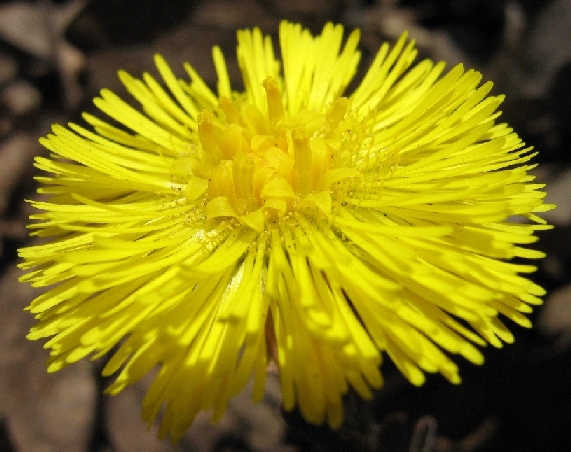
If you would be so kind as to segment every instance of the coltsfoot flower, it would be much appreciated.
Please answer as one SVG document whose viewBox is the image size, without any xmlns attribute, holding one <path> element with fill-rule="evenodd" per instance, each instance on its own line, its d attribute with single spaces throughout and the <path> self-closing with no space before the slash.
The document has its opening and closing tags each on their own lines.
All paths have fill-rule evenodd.
<svg viewBox="0 0 571 452">
<path fill-rule="evenodd" d="M 253 378 L 255 400 L 262 398 L 267 365 L 274 360 L 279 370 L 284 409 L 298 407 L 307 422 L 339 426 L 343 420 L 342 398 L 350 386 L 365 399 L 383 384 L 380 367 L 385 352 L 412 384 L 422 385 L 426 373 L 439 373 L 453 383 L 460 383 L 457 366 L 449 356 L 457 354 L 478 365 L 484 361 L 479 347 L 514 341 L 501 316 L 528 328 L 531 305 L 540 305 L 544 290 L 524 276 L 536 268 L 511 258 L 540 258 L 543 254 L 525 246 L 537 240 L 534 231 L 550 227 L 536 215 L 553 207 L 543 203 L 542 185 L 532 183 L 530 160 L 534 154 L 506 124 L 496 123 L 503 96 L 490 96 L 491 82 L 481 84 L 481 74 L 458 65 L 444 75 L 444 64 L 425 60 L 413 65 L 417 52 L 405 33 L 392 48 L 384 43 L 360 83 L 348 92 L 359 62 L 359 31 L 353 31 L 343 44 L 343 26 L 327 24 L 318 37 L 298 25 L 282 22 L 279 35 L 281 61 L 275 57 L 272 41 L 257 29 L 238 31 L 238 58 L 245 89 L 233 90 L 220 48 L 212 49 L 218 82 L 213 92 L 188 63 L 185 67 L 191 81 L 178 80 L 162 57 L 154 58 L 162 82 L 145 73 L 140 80 L 120 71 L 119 78 L 141 106 L 135 109 L 109 90 L 102 90 L 94 104 L 122 128 L 85 113 L 90 129 L 74 124 L 53 127 L 53 134 L 41 140 L 52 155 L 35 159 L 37 167 L 49 174 L 38 178 L 42 199 L 31 203 L 43 212 L 32 215 L 34 234 L 51 240 L 19 250 L 27 273 L 21 280 L 49 289 L 28 307 L 38 320 L 28 338 L 48 338 L 50 372 L 86 357 L 98 358 L 112 351 L 103 375 L 118 374 L 108 391 L 114 395 L 158 366 L 158 373 L 143 402 L 143 419 L 149 423 L 162 412 L 162 433 L 179 439 L 199 410 L 211 410 L 214 421 L 222 415 L 229 400 Z"/>
</svg>

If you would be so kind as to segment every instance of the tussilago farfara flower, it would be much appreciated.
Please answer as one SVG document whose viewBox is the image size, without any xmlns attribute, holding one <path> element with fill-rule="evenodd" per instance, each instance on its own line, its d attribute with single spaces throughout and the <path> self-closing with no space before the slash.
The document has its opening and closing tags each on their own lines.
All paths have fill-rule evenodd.
<svg viewBox="0 0 571 452">
<path fill-rule="evenodd" d="M 213 410 L 213 419 L 220 417 L 230 399 L 253 377 L 255 400 L 263 396 L 266 366 L 273 359 L 278 365 L 285 410 L 298 406 L 306 421 L 337 426 L 342 422 L 342 397 L 350 386 L 366 399 L 382 384 L 380 365 L 385 352 L 414 385 L 423 384 L 425 372 L 439 372 L 453 383 L 460 383 L 457 367 L 448 355 L 457 353 L 477 365 L 484 360 L 477 346 L 499 346 L 514 339 L 500 319 L 500 314 L 527 328 L 531 324 L 525 316 L 545 291 L 520 274 L 534 272 L 535 266 L 509 262 L 513 258 L 540 258 L 542 253 L 520 246 L 535 242 L 534 231 L 549 227 L 535 214 L 552 208 L 542 202 L 544 194 L 528 172 L 533 154 L 507 125 L 496 122 L 503 96 L 488 96 L 492 83 L 481 84 L 481 74 L 458 65 L 444 75 L 444 64 L 426 60 L 413 65 L 417 50 L 404 34 L 392 48 L 383 44 L 359 85 L 351 92 L 346 92 L 359 64 L 358 31 L 352 32 L 343 44 L 343 27 L 328 24 L 316 38 L 298 25 L 285 22 L 280 25 L 281 61 L 276 58 L 271 40 L 257 29 L 239 31 L 237 53 L 245 90 L 233 90 L 220 48 L 212 50 L 219 83 L 212 92 L 189 64 L 185 66 L 191 81 L 177 80 L 160 55 L 155 60 L 162 82 L 145 73 L 140 81 L 121 71 L 119 77 L 143 110 L 134 108 L 106 89 L 94 104 L 124 128 L 86 114 L 93 131 L 74 124 L 53 127 L 53 134 L 41 141 L 52 156 L 37 158 L 37 166 L 51 175 L 39 177 L 46 200 L 32 202 L 42 213 L 33 215 L 35 234 L 51 241 L 19 250 L 28 273 L 22 280 L 51 288 L 29 307 L 39 321 L 29 334 L 30 339 L 48 338 L 50 372 L 87 356 L 97 358 L 119 346 L 102 372 L 119 375 L 108 391 L 114 395 L 158 365 L 160 369 L 144 401 L 143 418 L 150 423 L 163 408 L 162 432 L 179 438 L 199 410 Z M 510 222 L 513 216 L 527 217 L 532 222 Z"/>
</svg>

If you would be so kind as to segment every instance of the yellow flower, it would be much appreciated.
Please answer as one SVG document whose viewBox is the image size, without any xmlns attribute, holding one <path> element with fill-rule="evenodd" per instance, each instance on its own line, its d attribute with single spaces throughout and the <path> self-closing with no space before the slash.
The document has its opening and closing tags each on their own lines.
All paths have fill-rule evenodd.
<svg viewBox="0 0 571 452">
<path fill-rule="evenodd" d="M 528 328 L 527 314 L 545 292 L 523 275 L 535 271 L 535 266 L 509 262 L 513 258 L 540 258 L 542 253 L 521 246 L 536 241 L 534 231 L 550 227 L 535 214 L 553 208 L 543 203 L 542 185 L 532 183 L 529 161 L 534 154 L 507 125 L 495 122 L 503 96 L 489 96 L 491 82 L 480 84 L 481 74 L 458 65 L 444 75 L 444 64 L 424 60 L 413 66 L 417 51 L 404 33 L 392 49 L 384 43 L 355 90 L 347 90 L 359 66 L 358 31 L 352 32 L 343 45 L 343 26 L 329 24 L 315 37 L 298 25 L 282 22 L 279 37 L 281 61 L 275 58 L 272 41 L 257 29 L 238 32 L 238 59 L 245 90 L 233 90 L 220 48 L 212 49 L 218 82 L 213 93 L 190 65 L 184 65 L 191 82 L 177 80 L 161 56 L 154 58 L 162 83 L 145 73 L 140 81 L 121 71 L 118 76 L 142 108 L 137 110 L 106 89 L 93 102 L 122 129 L 86 113 L 92 131 L 74 124 L 53 127 L 53 134 L 41 140 L 52 156 L 35 160 L 38 168 L 50 174 L 38 178 L 47 200 L 31 202 L 43 212 L 33 215 L 35 234 L 51 240 L 19 250 L 27 273 L 21 280 L 52 287 L 29 306 L 38 320 L 28 338 L 48 338 L 50 372 L 87 356 L 98 358 L 118 347 L 102 373 L 119 375 L 108 390 L 114 395 L 159 365 L 160 369 L 144 400 L 143 418 L 151 423 L 164 406 L 161 432 L 180 438 L 199 410 L 212 410 L 214 421 L 222 415 L 229 401 L 253 377 L 255 400 L 263 396 L 266 367 L 273 359 L 279 368 L 284 409 L 298 407 L 308 422 L 339 426 L 343 418 L 342 397 L 351 386 L 365 399 L 382 386 L 380 366 L 385 351 L 412 384 L 422 385 L 426 372 L 439 372 L 453 383 L 460 383 L 457 366 L 447 355 L 458 354 L 477 365 L 484 360 L 477 347 L 514 340 L 500 319 L 500 314 Z M 518 215 L 532 222 L 512 222 Z"/>
</svg>

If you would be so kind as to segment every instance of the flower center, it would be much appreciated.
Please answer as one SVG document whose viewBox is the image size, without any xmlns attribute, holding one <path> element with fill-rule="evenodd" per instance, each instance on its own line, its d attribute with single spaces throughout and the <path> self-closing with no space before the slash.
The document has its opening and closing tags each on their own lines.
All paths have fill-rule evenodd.
<svg viewBox="0 0 571 452">
<path fill-rule="evenodd" d="M 200 113 L 198 120 L 198 134 L 201 150 L 199 161 L 193 168 L 193 175 L 188 182 L 186 197 L 192 201 L 204 197 L 206 204 L 206 214 L 208 218 L 233 217 L 257 230 L 263 230 L 266 219 L 274 220 L 297 208 L 316 208 L 326 213 L 330 212 L 332 203 L 331 186 L 343 179 L 360 176 L 356 169 L 342 166 L 341 144 L 351 131 L 348 111 L 348 98 L 338 98 L 325 114 L 304 109 L 292 117 L 286 117 L 281 93 L 276 80 L 270 77 L 263 82 L 267 105 L 267 115 L 251 104 L 234 101 L 224 97 L 219 100 L 220 115 L 215 116 L 213 112 L 206 110 Z"/>
</svg>

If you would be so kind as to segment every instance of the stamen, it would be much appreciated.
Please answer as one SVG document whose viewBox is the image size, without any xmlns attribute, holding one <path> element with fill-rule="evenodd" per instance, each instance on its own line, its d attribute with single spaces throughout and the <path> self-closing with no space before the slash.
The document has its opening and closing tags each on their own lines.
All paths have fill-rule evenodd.
<svg viewBox="0 0 571 452">
<path fill-rule="evenodd" d="M 217 139 L 216 138 L 212 122 L 214 118 L 213 113 L 209 110 L 202 110 L 198 116 L 198 133 L 200 142 L 205 155 L 207 158 L 219 160 L 220 155 L 220 151 Z"/>
<path fill-rule="evenodd" d="M 295 161 L 294 167 L 298 178 L 299 193 L 303 199 L 309 192 L 309 175 L 312 159 L 312 154 L 309 140 L 303 130 L 299 128 L 297 128 L 292 131 L 292 138 L 294 151 Z"/>
<path fill-rule="evenodd" d="M 226 130 L 223 133 L 218 142 L 221 150 L 222 158 L 227 159 L 232 159 L 238 155 L 241 155 L 249 151 L 249 147 L 248 142 L 244 136 L 242 127 L 236 124 L 230 124 Z"/>
<path fill-rule="evenodd" d="M 227 118 L 228 122 L 243 125 L 243 122 L 239 112 L 235 104 L 231 100 L 230 98 L 226 97 L 221 97 L 219 101 L 219 106 L 222 111 Z"/>
<path fill-rule="evenodd" d="M 284 108 L 282 100 L 282 96 L 277 83 L 275 79 L 271 77 L 267 77 L 263 82 L 263 86 L 266 92 L 269 119 L 272 126 L 280 119 L 284 116 Z"/>
</svg>

